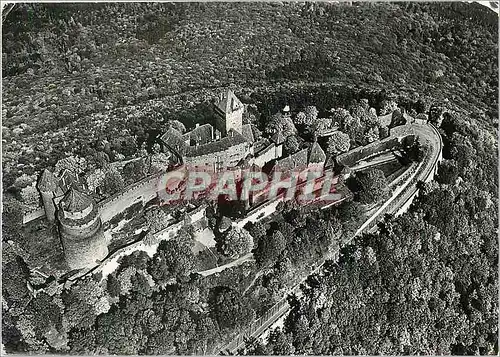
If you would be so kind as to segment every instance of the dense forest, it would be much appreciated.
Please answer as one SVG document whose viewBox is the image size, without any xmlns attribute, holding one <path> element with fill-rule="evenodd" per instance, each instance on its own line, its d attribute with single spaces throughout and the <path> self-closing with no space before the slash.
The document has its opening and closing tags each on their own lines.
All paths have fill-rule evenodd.
<svg viewBox="0 0 500 357">
<path fill-rule="evenodd" d="M 232 87 L 245 103 L 252 104 L 262 129 L 285 103 L 295 109 L 315 105 L 322 114 L 364 98 L 381 114 L 388 101 L 441 122 L 445 156 L 435 183 L 422 184 L 420 195 L 408 213 L 396 218 L 387 216 L 376 234 L 364 235 L 342 250 L 339 260 L 329 262 L 320 273 L 310 276 L 298 295 L 288 297 L 292 308 L 282 328 L 271 332 L 265 341 L 248 341 L 244 354 L 498 354 L 498 239 L 498 163 L 496 129 L 498 122 L 498 15 L 475 3 L 320 3 L 173 3 L 17 4 L 3 23 L 2 59 L 3 79 L 3 182 L 5 202 L 14 200 L 24 182 L 36 177 L 41 170 L 72 154 L 97 161 L 134 156 L 150 136 L 162 131 L 170 121 L 181 121 L 187 128 L 211 118 L 210 103 L 223 88 Z M 248 227 L 254 239 L 256 266 L 269 272 L 253 281 L 246 265 L 230 270 L 211 280 L 189 274 L 194 265 L 183 235 L 161 245 L 152 259 L 141 253 L 131 256 L 101 285 L 99 276 L 92 276 L 53 294 L 32 292 L 24 282 L 31 276 L 23 258 L 4 243 L 2 272 L 3 344 L 7 352 L 154 354 L 201 354 L 217 352 L 220 344 L 273 304 L 290 276 L 290 268 L 303 269 L 345 238 L 328 234 L 342 223 L 349 233 L 348 219 L 357 213 L 355 203 L 324 214 L 297 208 L 285 208 L 274 225 Z M 19 206 L 6 204 L 4 208 L 3 242 L 20 240 L 19 233 L 5 217 L 20 215 Z M 257 293 L 246 288 L 261 284 Z M 160 289 L 151 289 L 151 278 Z M 273 240 L 258 240 L 267 235 Z"/>
</svg>

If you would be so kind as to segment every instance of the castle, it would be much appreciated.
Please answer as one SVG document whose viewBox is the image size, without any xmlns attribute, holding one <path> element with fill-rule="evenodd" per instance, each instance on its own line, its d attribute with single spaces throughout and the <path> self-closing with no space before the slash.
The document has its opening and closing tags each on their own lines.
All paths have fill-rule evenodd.
<svg viewBox="0 0 500 357">
<path fill-rule="evenodd" d="M 237 166 L 240 167 L 245 165 L 249 167 L 255 165 L 262 168 L 268 163 L 274 160 L 279 160 L 283 154 L 283 145 L 286 139 L 280 131 L 276 132 L 270 139 L 262 138 L 255 140 L 251 124 L 243 124 L 243 117 L 244 107 L 242 103 L 235 95 L 233 91 L 228 90 L 225 95 L 221 96 L 214 106 L 215 118 L 215 128 L 210 124 L 204 124 L 184 134 L 173 128 L 169 128 L 160 138 L 168 149 L 180 159 L 182 163 L 197 168 L 205 168 L 209 170 L 217 171 Z M 317 151 L 322 150 L 317 143 L 312 153 L 314 164 L 317 164 Z M 318 156 L 323 158 L 322 164 L 327 159 L 323 151 Z M 296 157 L 292 155 L 285 160 L 294 162 Z M 305 151 L 305 161 L 306 167 L 308 162 L 307 150 Z"/>
<path fill-rule="evenodd" d="M 218 171 L 234 167 L 249 167 L 256 166 L 262 168 L 269 163 L 283 171 L 290 171 L 300 168 L 325 165 L 326 155 L 316 141 L 309 149 L 305 148 L 283 159 L 283 145 L 286 139 L 281 132 L 274 133 L 270 139 L 262 138 L 255 140 L 251 124 L 243 124 L 244 106 L 230 89 L 214 104 L 215 120 L 215 128 L 210 124 L 201 125 L 184 134 L 171 127 L 160 137 L 164 147 L 179 158 L 182 164 L 197 168 Z M 107 244 L 103 231 L 101 219 L 102 213 L 93 199 L 84 193 L 85 185 L 80 182 L 78 176 L 65 169 L 59 177 L 46 169 L 42 174 L 37 186 L 41 196 L 46 217 L 48 221 L 57 223 L 66 261 L 71 269 L 91 268 L 99 264 L 108 254 Z M 131 201 L 137 198 L 135 192 L 131 191 Z M 150 189 L 156 194 L 155 185 Z"/>
<path fill-rule="evenodd" d="M 254 138 L 250 124 L 243 125 L 243 118 L 244 106 L 230 89 L 225 96 L 220 97 L 218 102 L 214 105 L 215 119 L 215 128 L 210 124 L 204 124 L 183 135 L 177 130 L 173 128 L 168 129 L 161 139 L 168 149 L 181 159 L 182 163 L 191 166 L 217 171 L 225 168 L 237 166 L 246 156 L 253 154 L 253 148 Z"/>
</svg>

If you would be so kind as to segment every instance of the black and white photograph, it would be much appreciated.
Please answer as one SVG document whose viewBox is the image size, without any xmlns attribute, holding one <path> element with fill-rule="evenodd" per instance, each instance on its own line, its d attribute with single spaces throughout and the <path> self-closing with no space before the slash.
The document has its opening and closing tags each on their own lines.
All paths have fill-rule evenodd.
<svg viewBox="0 0 500 357">
<path fill-rule="evenodd" d="M 330 1 L 168 2 L 2 2 L 1 131 L 2 191 L 2 340 L 1 355 L 282 355 L 394 355 L 498 355 L 499 309 L 498 268 L 498 225 L 499 1 Z"/>
</svg>

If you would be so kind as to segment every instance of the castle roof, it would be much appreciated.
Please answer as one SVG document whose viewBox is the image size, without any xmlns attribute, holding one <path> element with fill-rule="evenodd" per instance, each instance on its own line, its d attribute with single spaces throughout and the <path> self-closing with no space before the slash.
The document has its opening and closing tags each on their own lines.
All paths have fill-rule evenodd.
<svg viewBox="0 0 500 357">
<path fill-rule="evenodd" d="M 280 130 L 273 134 L 273 135 L 271 138 L 272 141 L 277 145 L 278 145 L 282 144 L 285 140 L 286 139 L 281 130 Z"/>
<path fill-rule="evenodd" d="M 326 155 L 324 151 L 318 143 L 316 140 L 311 147 L 309 155 L 309 163 L 324 163 L 326 159 Z"/>
<path fill-rule="evenodd" d="M 285 171 L 292 170 L 296 168 L 303 168 L 307 166 L 307 148 L 305 148 L 291 155 L 276 162 L 275 169 L 280 169 L 278 170 Z"/>
<path fill-rule="evenodd" d="M 213 129 L 212 125 L 208 124 L 204 124 L 202 125 L 197 127 L 191 131 L 183 135 L 182 137 L 184 140 L 193 141 L 198 145 L 203 145 L 208 143 L 212 141 L 213 139 Z"/>
<path fill-rule="evenodd" d="M 267 138 L 264 138 L 262 137 L 254 143 L 254 153 L 256 153 L 256 154 L 268 148 L 271 143 Z"/>
<path fill-rule="evenodd" d="M 72 188 L 67 193 L 61 201 L 60 204 L 61 207 L 64 211 L 73 213 L 80 212 L 84 210 L 93 204 L 92 199 L 88 196 Z"/>
<path fill-rule="evenodd" d="M 40 178 L 37 186 L 40 191 L 45 192 L 52 192 L 56 190 L 57 188 L 57 179 L 53 173 L 47 169 L 45 169 L 42 174 Z"/>
<path fill-rule="evenodd" d="M 252 143 L 255 141 L 253 133 L 251 126 L 251 124 L 244 124 L 242 127 L 242 136 L 245 137 L 248 142 Z"/>
<path fill-rule="evenodd" d="M 228 135 L 219 140 L 208 143 L 204 145 L 194 146 L 190 146 L 186 148 L 186 155 L 189 157 L 195 157 L 203 155 L 211 154 L 224 151 L 230 148 L 230 147 L 244 143 L 248 142 L 242 135 L 233 129 L 229 129 Z"/>
<path fill-rule="evenodd" d="M 170 127 L 161 137 L 161 140 L 171 148 L 177 152 L 182 153 L 186 145 L 185 140 L 184 140 L 182 135 L 179 131 L 174 128 Z"/>
<path fill-rule="evenodd" d="M 229 114 L 233 113 L 233 112 L 242 108 L 243 108 L 243 104 L 241 102 L 236 96 L 232 90 L 228 90 L 226 94 L 216 105 L 217 108 L 224 113 Z"/>
<path fill-rule="evenodd" d="M 60 176 L 58 184 L 61 189 L 63 192 L 67 192 L 78 180 L 78 176 L 73 172 L 67 169 L 65 169 Z"/>
</svg>

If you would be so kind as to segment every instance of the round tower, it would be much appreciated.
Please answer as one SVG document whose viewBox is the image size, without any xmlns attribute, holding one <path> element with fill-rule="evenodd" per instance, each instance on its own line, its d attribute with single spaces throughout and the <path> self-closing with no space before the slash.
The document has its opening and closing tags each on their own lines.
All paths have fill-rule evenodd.
<svg viewBox="0 0 500 357">
<path fill-rule="evenodd" d="M 67 263 L 71 269 L 89 268 L 97 265 L 108 253 L 106 242 L 103 232 L 102 225 L 98 210 L 94 200 L 88 196 L 74 189 L 70 189 L 59 204 L 58 216 L 61 238 Z"/>
<path fill-rule="evenodd" d="M 42 174 L 38 183 L 37 187 L 41 195 L 42 200 L 46 216 L 49 221 L 52 222 L 55 220 L 55 214 L 56 208 L 53 200 L 55 196 L 55 192 L 57 188 L 57 179 L 54 174 L 50 170 L 45 169 Z"/>
</svg>

